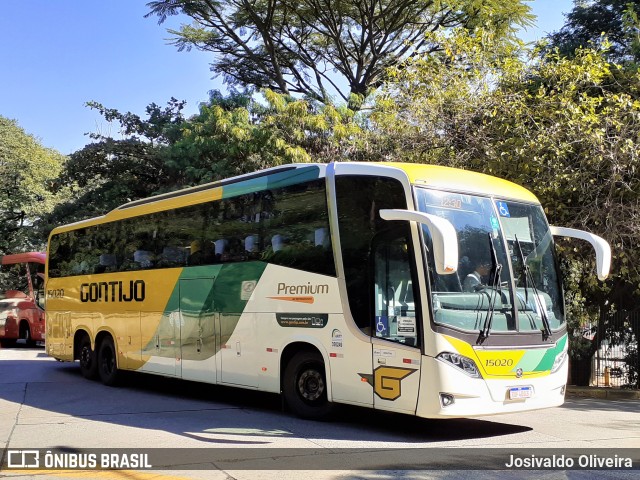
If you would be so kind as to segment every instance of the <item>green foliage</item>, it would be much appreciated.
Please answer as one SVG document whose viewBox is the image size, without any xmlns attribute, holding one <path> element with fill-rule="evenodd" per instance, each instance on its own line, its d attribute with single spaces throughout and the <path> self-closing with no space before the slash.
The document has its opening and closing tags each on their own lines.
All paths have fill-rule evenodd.
<svg viewBox="0 0 640 480">
<path fill-rule="evenodd" d="M 98 109 L 108 122 L 117 122 L 122 139 L 117 139 L 93 134 L 95 142 L 72 154 L 60 179 L 60 183 L 70 186 L 73 197 L 59 206 L 46 220 L 49 227 L 103 214 L 125 202 L 159 193 L 204 183 L 287 163 L 297 162 L 326 161 L 343 158 L 354 149 L 361 130 L 354 113 L 346 108 L 337 108 L 303 100 L 297 100 L 266 89 L 263 102 L 255 101 L 249 92 L 240 93 L 233 91 L 227 97 L 213 91 L 209 101 L 200 105 L 200 112 L 187 120 L 181 115 L 183 104 L 172 98 L 165 109 L 150 104 L 145 118 L 129 112 L 122 113 L 93 102 L 88 106 Z"/>
<path fill-rule="evenodd" d="M 183 125 L 180 139 L 164 151 L 165 162 L 172 175 L 172 181 L 177 185 L 190 185 L 202 183 L 285 163 L 310 161 L 309 155 L 301 149 L 287 143 L 284 137 L 275 129 L 271 128 L 262 121 L 270 110 L 276 110 L 276 106 L 264 107 L 246 95 L 236 97 L 234 102 L 215 93 L 209 102 L 200 106 L 200 112 Z M 283 103 L 283 99 L 277 98 Z"/>
<path fill-rule="evenodd" d="M 561 30 L 550 35 L 551 49 L 556 48 L 563 56 L 573 56 L 578 48 L 592 47 L 597 48 L 602 46 L 604 42 L 610 42 L 606 55 L 609 60 L 617 62 L 640 62 L 640 24 L 637 17 L 640 12 L 640 0 L 591 0 L 574 2 L 574 7 L 566 16 L 566 22 Z"/>
<path fill-rule="evenodd" d="M 60 153 L 44 147 L 32 136 L 28 134 L 14 121 L 0 116 L 0 177 L 2 181 L 0 188 L 0 254 L 11 253 L 42 248 L 42 242 L 32 234 L 31 226 L 39 222 L 42 215 L 50 211 L 66 192 L 56 181 L 66 159 Z"/>
<path fill-rule="evenodd" d="M 101 135 L 91 134 L 94 142 L 71 154 L 59 179 L 60 184 L 69 185 L 70 195 L 67 201 L 59 204 L 45 219 L 45 230 L 54 226 L 100 215 L 130 200 L 146 197 L 156 192 L 174 187 L 169 172 L 163 161 L 162 154 L 167 147 L 180 138 L 181 133 L 180 129 L 184 119 L 181 113 L 184 104 L 172 98 L 164 110 L 153 103 L 146 108 L 147 118 L 143 119 L 129 112 L 123 114 L 114 109 L 108 109 L 96 102 L 89 102 L 88 106 L 97 110 L 110 122 L 119 122 L 121 138 L 117 139 Z"/>
<path fill-rule="evenodd" d="M 346 0 L 338 2 L 327 0 L 288 0 L 249 2 L 238 0 L 215 2 L 207 0 L 156 0 L 148 3 L 151 12 L 146 16 L 157 16 L 161 24 L 168 16 L 183 14 L 193 19 L 193 23 L 169 31 L 174 37 L 174 43 L 181 50 L 195 48 L 215 54 L 211 68 L 214 73 L 222 76 L 228 85 L 273 90 L 287 95 L 300 94 L 325 104 L 347 103 L 351 109 L 358 109 L 364 99 L 381 85 L 387 68 L 399 63 L 408 56 L 435 51 L 440 48 L 423 37 L 427 32 L 459 26 L 471 29 L 481 25 L 502 36 L 514 35 L 517 26 L 529 25 L 532 19 L 528 6 L 520 0 L 379 0 Z"/>
</svg>

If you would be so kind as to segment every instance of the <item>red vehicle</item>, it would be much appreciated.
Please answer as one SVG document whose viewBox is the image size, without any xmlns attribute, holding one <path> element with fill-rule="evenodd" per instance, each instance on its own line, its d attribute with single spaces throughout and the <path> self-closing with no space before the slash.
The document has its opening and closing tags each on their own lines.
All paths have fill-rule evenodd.
<svg viewBox="0 0 640 480">
<path fill-rule="evenodd" d="M 24 339 L 27 345 L 32 345 L 38 341 L 44 341 L 45 337 L 44 286 L 44 270 L 46 254 L 39 252 L 29 252 L 0 256 L 0 343 L 4 346 L 14 345 L 18 339 Z"/>
</svg>

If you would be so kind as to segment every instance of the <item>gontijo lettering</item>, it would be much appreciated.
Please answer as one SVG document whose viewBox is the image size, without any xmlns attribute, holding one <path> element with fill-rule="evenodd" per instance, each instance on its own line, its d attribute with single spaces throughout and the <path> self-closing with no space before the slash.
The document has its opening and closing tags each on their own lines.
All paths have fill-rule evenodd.
<svg viewBox="0 0 640 480">
<path fill-rule="evenodd" d="M 132 302 L 130 301 L 140 302 L 144 301 L 146 293 L 145 282 L 142 280 L 132 280 L 127 283 L 119 281 L 84 283 L 80 287 L 80 298 L 81 302 Z"/>
<path fill-rule="evenodd" d="M 280 294 L 298 295 L 307 294 L 325 294 L 329 293 L 329 286 L 326 284 L 318 284 L 314 285 L 309 282 L 307 284 L 295 285 L 288 285 L 284 283 L 278 283 L 278 289 L 277 293 Z"/>
</svg>

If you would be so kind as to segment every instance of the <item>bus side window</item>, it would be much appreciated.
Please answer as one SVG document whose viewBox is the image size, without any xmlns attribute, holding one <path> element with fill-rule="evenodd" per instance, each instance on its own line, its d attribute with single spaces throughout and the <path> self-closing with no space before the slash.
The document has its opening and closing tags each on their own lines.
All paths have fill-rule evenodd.
<svg viewBox="0 0 640 480">
<path fill-rule="evenodd" d="M 113 254 L 101 254 L 99 258 L 99 263 L 96 268 L 95 273 L 106 273 L 115 271 L 117 267 L 117 257 Z"/>
<path fill-rule="evenodd" d="M 44 287 L 45 285 L 44 278 L 44 274 L 39 274 L 34 277 L 35 278 L 34 285 L 34 291 L 37 305 L 43 310 L 45 309 L 45 291 Z"/>
</svg>

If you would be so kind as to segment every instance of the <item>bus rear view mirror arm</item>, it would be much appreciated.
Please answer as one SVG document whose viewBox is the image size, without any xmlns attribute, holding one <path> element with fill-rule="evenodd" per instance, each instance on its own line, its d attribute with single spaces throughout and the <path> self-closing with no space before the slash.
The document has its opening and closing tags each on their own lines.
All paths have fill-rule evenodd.
<svg viewBox="0 0 640 480">
<path fill-rule="evenodd" d="M 457 235 L 454 226 L 446 219 L 433 215 L 421 212 L 397 209 L 382 209 L 380 212 L 380 217 L 385 220 L 395 220 L 414 221 L 426 226 L 432 237 L 436 270 L 438 274 L 451 274 L 456 272 L 458 264 L 458 246 Z"/>
<path fill-rule="evenodd" d="M 609 273 L 611 260 L 611 248 L 607 241 L 597 235 L 581 230 L 562 227 L 550 226 L 551 233 L 555 236 L 560 236 L 576 238 L 587 241 L 594 247 L 596 254 L 596 266 L 598 279 L 604 281 L 607 277 Z"/>
</svg>

